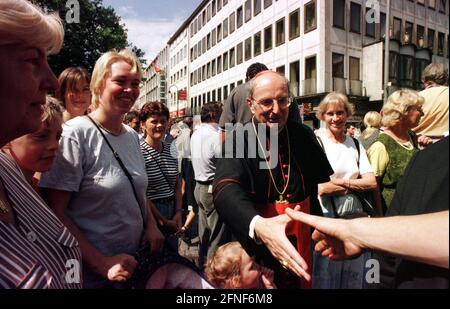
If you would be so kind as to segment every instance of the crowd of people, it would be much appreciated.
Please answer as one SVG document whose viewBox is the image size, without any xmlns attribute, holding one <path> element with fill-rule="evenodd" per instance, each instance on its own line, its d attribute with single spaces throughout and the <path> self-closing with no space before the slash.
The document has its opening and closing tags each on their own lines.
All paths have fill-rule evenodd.
<svg viewBox="0 0 450 309">
<path fill-rule="evenodd" d="M 172 121 L 166 104 L 149 101 L 135 110 L 142 73 L 140 62 L 130 50 L 109 51 L 99 57 L 91 74 L 82 67 L 68 67 L 56 78 L 47 61 L 47 55 L 59 52 L 65 35 L 58 14 L 46 13 L 26 0 L 2 0 L 0 4 L 0 95 L 2 108 L 0 127 L 0 288 L 240 288 L 244 289 L 303 288 L 368 288 L 366 262 L 373 257 L 381 262 L 381 280 L 374 287 L 403 288 L 407 287 L 448 288 L 449 230 L 448 70 L 444 65 L 430 64 L 421 75 L 425 90 L 419 92 L 404 89 L 391 94 L 380 112 L 370 111 L 364 117 L 364 132 L 348 122 L 356 110 L 345 94 L 328 93 L 318 106 L 316 114 L 324 126 L 314 131 L 302 123 L 298 107 L 290 95 L 288 79 L 260 63 L 251 64 L 246 75 L 246 83 L 236 88 L 224 102 L 209 102 L 202 106 L 200 115 Z M 193 261 L 179 255 L 181 239 L 190 243 L 198 235 L 199 257 Z M 77 268 L 68 277 L 68 260 Z"/>
</svg>

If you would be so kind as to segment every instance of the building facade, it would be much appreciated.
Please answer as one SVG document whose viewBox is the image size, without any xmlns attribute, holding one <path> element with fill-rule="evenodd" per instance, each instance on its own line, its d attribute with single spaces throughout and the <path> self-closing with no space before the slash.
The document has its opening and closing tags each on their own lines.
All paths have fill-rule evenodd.
<svg viewBox="0 0 450 309">
<path fill-rule="evenodd" d="M 386 25 L 387 0 L 204 0 L 168 42 L 169 53 L 167 94 L 172 84 L 174 92 L 170 93 L 168 102 L 171 112 L 178 110 L 180 114 L 197 114 L 202 105 L 210 101 L 224 101 L 234 87 L 244 82 L 246 69 L 254 62 L 260 62 L 285 75 L 290 80 L 290 91 L 305 112 L 311 111 L 330 90 L 344 92 L 356 106 L 357 113 L 361 115 L 371 109 L 379 109 L 384 93 L 383 68 Z M 447 0 L 391 0 L 390 37 L 390 92 L 400 87 L 420 89 L 420 72 L 430 61 L 448 63 L 448 27 L 449 5 Z M 186 101 L 176 100 L 179 89 L 185 89 Z"/>
</svg>

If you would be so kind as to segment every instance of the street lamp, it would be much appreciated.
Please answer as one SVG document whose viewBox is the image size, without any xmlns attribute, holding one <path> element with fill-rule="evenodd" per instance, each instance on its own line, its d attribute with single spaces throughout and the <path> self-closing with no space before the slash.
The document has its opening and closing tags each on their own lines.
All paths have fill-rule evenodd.
<svg viewBox="0 0 450 309">
<path fill-rule="evenodd" d="M 390 52 L 390 30 L 391 22 L 390 24 L 391 12 L 391 5 L 390 0 L 387 0 L 386 17 L 386 22 L 385 29 L 386 31 L 385 36 L 385 40 L 384 71 L 384 104 L 386 104 L 388 96 L 389 80 L 389 70 L 390 62 L 389 64 Z"/>
<path fill-rule="evenodd" d="M 178 91 L 178 87 L 175 85 L 171 85 L 168 92 L 173 93 L 172 88 L 175 88 L 176 96 L 176 115 L 178 118 L 179 114 L 179 108 Z"/>
</svg>

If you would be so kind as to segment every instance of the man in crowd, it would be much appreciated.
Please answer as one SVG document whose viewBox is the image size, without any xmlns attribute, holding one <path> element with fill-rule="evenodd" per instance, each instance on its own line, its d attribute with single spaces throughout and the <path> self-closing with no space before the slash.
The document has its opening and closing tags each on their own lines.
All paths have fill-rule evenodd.
<svg viewBox="0 0 450 309">
<path fill-rule="evenodd" d="M 284 213 L 284 208 L 299 205 L 303 211 L 310 212 L 310 201 L 317 198 L 317 184 L 329 181 L 329 177 L 333 172 L 324 153 L 309 131 L 299 123 L 288 119 L 291 100 L 288 89 L 288 83 L 284 76 L 272 71 L 263 71 L 250 81 L 247 103 L 253 116 L 251 122 L 236 129 L 233 134 L 227 135 L 223 157 L 218 160 L 213 192 L 215 205 L 220 217 L 231 230 L 233 234 L 249 254 L 255 256 L 257 262 L 275 270 L 275 280 L 278 287 L 309 287 L 311 263 L 311 253 L 309 229 L 304 226 L 289 226 L 290 220 Z M 313 207 L 311 212 L 321 214 L 320 209 Z M 271 131 L 270 140 L 266 139 L 267 131 Z M 233 147 L 227 147 L 230 137 Z M 268 145 L 270 156 L 265 152 Z M 299 283 L 298 276 L 304 279 Z"/>
<path fill-rule="evenodd" d="M 449 99 L 448 76 L 448 69 L 442 64 L 432 63 L 425 68 L 422 74 L 422 79 L 425 89 L 419 93 L 426 99 L 422 107 L 422 109 L 424 114 L 418 126 L 412 130 L 416 133 L 416 134 L 429 137 L 435 142 L 441 139 L 448 134 L 449 128 Z"/>
</svg>

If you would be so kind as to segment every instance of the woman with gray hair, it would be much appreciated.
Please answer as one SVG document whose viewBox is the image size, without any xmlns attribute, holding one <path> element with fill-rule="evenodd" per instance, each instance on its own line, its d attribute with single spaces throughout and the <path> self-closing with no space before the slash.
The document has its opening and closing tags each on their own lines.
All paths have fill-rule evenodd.
<svg viewBox="0 0 450 309">
<path fill-rule="evenodd" d="M 326 128 L 317 131 L 317 138 L 323 149 L 334 171 L 329 182 L 320 184 L 318 188 L 319 200 L 325 217 L 340 217 L 345 218 L 369 216 L 368 211 L 364 205 L 364 201 L 360 198 L 364 192 L 369 192 L 375 189 L 377 184 L 365 151 L 361 144 L 354 138 L 345 135 L 345 128 L 347 121 L 353 114 L 354 110 L 353 105 L 348 102 L 348 98 L 342 94 L 333 92 L 327 95 L 322 101 L 318 107 L 317 117 L 326 124 Z M 365 262 L 371 256 L 363 255 L 354 260 L 341 262 L 329 260 L 315 253 L 313 276 L 313 288 L 365 288 Z"/>
<path fill-rule="evenodd" d="M 417 126 L 423 114 L 422 107 L 424 100 L 416 91 L 404 89 L 395 92 L 389 97 L 387 102 L 381 110 L 384 131 L 377 137 L 372 145 L 368 150 L 368 156 L 380 187 L 381 197 L 381 205 L 384 213 L 389 208 L 395 192 L 397 184 L 410 160 L 419 149 L 417 138 L 411 129 Z"/>
<path fill-rule="evenodd" d="M 48 288 L 80 288 L 82 280 L 80 271 L 81 253 L 77 240 L 53 213 L 25 179 L 17 164 L 6 154 L 0 151 L 0 288 L 25 288 L 29 289 Z M 57 14 L 46 14 L 26 0 L 1 0 L 0 5 L 0 103 L 1 107 L 0 120 L 0 148 L 9 142 L 23 135 L 31 133 L 39 129 L 47 93 L 58 89 L 58 82 L 47 62 L 47 54 L 58 52 L 62 46 L 64 34 L 62 23 Z"/>
</svg>

